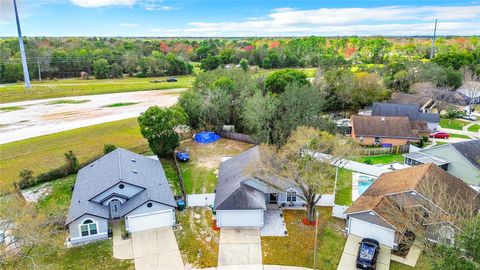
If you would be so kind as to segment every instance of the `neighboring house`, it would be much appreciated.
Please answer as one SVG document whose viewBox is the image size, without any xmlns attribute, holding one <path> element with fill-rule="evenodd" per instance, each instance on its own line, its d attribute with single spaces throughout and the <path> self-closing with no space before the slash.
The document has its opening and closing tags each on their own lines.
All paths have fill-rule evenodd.
<svg viewBox="0 0 480 270">
<path fill-rule="evenodd" d="M 466 183 L 473 186 L 480 186 L 480 140 L 469 140 L 461 142 L 447 144 L 441 145 L 404 154 L 404 163 L 410 165 L 415 165 L 429 163 L 433 163 L 445 170 L 452 175 L 461 179 Z"/>
<path fill-rule="evenodd" d="M 110 220 L 124 218 L 126 230 L 132 232 L 175 225 L 175 213 L 176 203 L 163 169 L 159 161 L 122 149 L 118 148 L 78 171 L 66 223 L 69 231 L 69 244 L 74 245 L 100 239 L 108 238 L 108 224 Z"/>
<path fill-rule="evenodd" d="M 471 81 L 467 81 L 469 82 L 466 82 L 455 91 L 459 92 L 469 98 L 469 101 L 473 104 L 480 104 L 480 82 Z"/>
<path fill-rule="evenodd" d="M 439 207 L 438 201 L 445 199 L 437 195 L 443 192 L 435 192 L 435 188 L 448 187 L 448 192 L 456 196 L 456 200 L 466 200 L 455 202 L 465 206 L 473 201 L 477 203 L 472 204 L 477 210 L 480 203 L 480 196 L 476 199 L 477 192 L 461 181 L 433 164 L 425 164 L 382 174 L 345 212 L 347 219 L 347 233 L 364 238 L 372 238 L 393 249 L 397 248 L 407 230 L 403 219 L 407 218 L 409 212 L 422 215 L 423 224 L 426 228 L 427 239 L 434 242 L 443 242 L 450 243 L 454 240 L 455 234 L 458 230 L 449 217 L 450 213 Z M 398 209 L 406 215 L 398 219 L 398 213 L 391 209 Z M 396 205 L 400 208 L 390 208 Z M 442 213 L 437 215 L 433 213 Z"/>
<path fill-rule="evenodd" d="M 393 146 L 406 145 L 415 142 L 419 142 L 422 138 L 416 129 L 412 129 L 412 124 L 408 117 L 394 117 L 372 116 L 361 116 L 355 115 L 351 117 L 351 123 L 352 127 L 351 132 L 352 138 L 363 145 L 384 145 Z"/>
<path fill-rule="evenodd" d="M 440 118 L 439 114 L 433 113 L 427 113 L 423 112 L 417 104 L 405 104 L 383 103 L 374 103 L 372 109 L 372 116 L 406 116 L 412 121 L 422 121 L 426 122 L 430 131 L 436 130 L 439 128 Z"/>
<path fill-rule="evenodd" d="M 219 227 L 264 227 L 264 213 L 267 209 L 267 205 L 271 204 L 277 206 L 302 206 L 306 203 L 299 197 L 301 190 L 297 187 L 295 183 L 273 175 L 269 176 L 261 176 L 256 173 L 255 163 L 258 163 L 260 152 L 260 147 L 256 146 L 244 152 L 221 163 L 219 168 L 218 181 L 215 192 L 214 210 L 216 211 L 216 225 Z"/>
<path fill-rule="evenodd" d="M 400 93 L 396 93 L 388 102 L 388 103 L 399 104 L 410 104 L 417 105 L 420 111 L 426 113 L 432 112 L 432 111 L 435 107 L 435 102 L 429 94 L 412 94 Z"/>
</svg>

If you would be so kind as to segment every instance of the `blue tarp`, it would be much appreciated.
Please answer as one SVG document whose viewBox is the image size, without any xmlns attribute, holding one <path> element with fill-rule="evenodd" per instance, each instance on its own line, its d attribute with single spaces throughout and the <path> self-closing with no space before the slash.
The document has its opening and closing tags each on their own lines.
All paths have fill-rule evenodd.
<svg viewBox="0 0 480 270">
<path fill-rule="evenodd" d="M 183 161 L 188 161 L 189 159 L 189 154 L 185 152 L 177 152 L 176 155 L 178 160 Z"/>
<path fill-rule="evenodd" d="M 194 136 L 194 140 L 199 143 L 205 144 L 212 143 L 220 139 L 221 138 L 220 135 L 214 132 L 199 132 Z"/>
</svg>

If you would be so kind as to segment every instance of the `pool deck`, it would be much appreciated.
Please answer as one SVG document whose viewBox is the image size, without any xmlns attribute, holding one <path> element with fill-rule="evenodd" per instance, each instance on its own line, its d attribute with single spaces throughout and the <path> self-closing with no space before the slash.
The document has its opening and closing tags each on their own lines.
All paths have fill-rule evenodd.
<svg viewBox="0 0 480 270">
<path fill-rule="evenodd" d="M 359 183 L 360 177 L 365 176 L 370 177 L 370 179 L 376 179 L 376 177 L 361 173 L 355 172 L 353 172 L 352 175 L 352 201 L 354 201 L 358 199 L 359 196 L 360 198 Z"/>
</svg>

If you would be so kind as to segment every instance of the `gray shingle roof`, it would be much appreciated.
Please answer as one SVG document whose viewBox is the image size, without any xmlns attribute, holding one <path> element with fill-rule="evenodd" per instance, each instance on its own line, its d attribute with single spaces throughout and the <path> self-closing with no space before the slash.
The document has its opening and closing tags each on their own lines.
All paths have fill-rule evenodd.
<svg viewBox="0 0 480 270">
<path fill-rule="evenodd" d="M 96 215 L 100 217 L 109 218 L 109 208 L 95 202 L 89 201 L 97 195 L 115 185 L 121 182 L 137 186 L 145 189 L 133 197 L 122 205 L 122 211 L 125 215 L 130 208 L 130 211 L 149 200 L 176 207 L 176 203 L 162 167 L 159 161 L 128 151 L 124 149 L 118 148 L 79 170 L 77 176 L 70 206 L 66 222 L 68 224 L 85 214 L 89 214 Z"/>
<path fill-rule="evenodd" d="M 419 106 L 415 104 L 405 104 L 383 103 L 374 103 L 372 110 L 372 116 L 405 116 L 409 117 L 409 120 L 414 121 L 421 120 L 432 123 L 440 123 L 440 118 L 438 114 L 427 113 L 423 113 L 419 111 Z"/>
<path fill-rule="evenodd" d="M 478 140 L 469 140 L 461 142 L 453 143 L 450 145 L 453 147 L 462 155 L 472 163 L 476 168 L 480 170 L 480 139 L 476 139 Z"/>
<path fill-rule="evenodd" d="M 404 154 L 403 155 L 403 156 L 417 161 L 423 164 L 430 163 L 432 163 L 438 166 L 444 165 L 449 163 L 449 162 L 445 160 L 420 151 L 415 151 L 417 152 L 412 152 Z"/>
</svg>

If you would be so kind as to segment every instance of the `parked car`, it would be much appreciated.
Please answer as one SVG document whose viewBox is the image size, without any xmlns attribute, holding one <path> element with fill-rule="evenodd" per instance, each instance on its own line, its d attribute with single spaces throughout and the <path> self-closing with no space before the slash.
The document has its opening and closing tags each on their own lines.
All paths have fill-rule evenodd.
<svg viewBox="0 0 480 270">
<path fill-rule="evenodd" d="M 169 78 L 167 78 L 166 81 L 169 82 L 177 82 L 178 81 L 177 78 L 171 77 Z"/>
<path fill-rule="evenodd" d="M 477 117 L 472 115 L 466 115 L 461 118 L 472 121 L 476 121 L 477 119 Z"/>
<path fill-rule="evenodd" d="M 430 134 L 430 138 L 438 138 L 443 139 L 447 139 L 451 136 L 448 133 L 444 132 L 435 132 Z"/>
<path fill-rule="evenodd" d="M 376 269 L 376 265 L 377 259 L 380 249 L 379 242 L 373 239 L 368 238 L 364 238 L 359 244 L 359 248 L 356 261 L 356 265 L 357 269 L 365 269 L 372 270 Z"/>
</svg>

